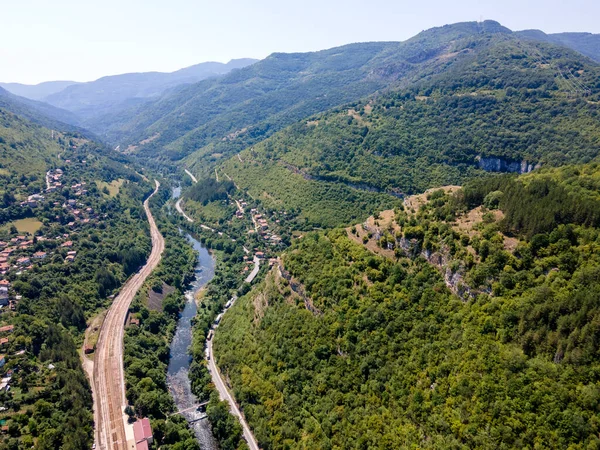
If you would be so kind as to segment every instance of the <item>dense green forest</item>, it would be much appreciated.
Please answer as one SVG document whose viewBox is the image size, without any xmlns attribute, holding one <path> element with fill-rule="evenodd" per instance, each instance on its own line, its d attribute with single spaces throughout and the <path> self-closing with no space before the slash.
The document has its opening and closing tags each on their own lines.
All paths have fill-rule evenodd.
<svg viewBox="0 0 600 450">
<path fill-rule="evenodd" d="M 0 88 L 0 343 L 1 350 L 0 449 L 89 449 L 93 438 L 92 397 L 78 351 L 90 343 L 86 328 L 109 306 L 118 288 L 146 261 L 151 244 L 142 202 L 154 187 L 142 173 L 175 174 L 185 167 L 202 177 L 196 184 L 185 178 L 183 208 L 194 220 L 183 219 L 173 207 L 167 180 L 151 204 L 167 246 L 162 261 L 137 294 L 126 325 L 124 362 L 129 416 L 151 418 L 156 449 L 197 449 L 199 444 L 168 393 L 166 377 L 170 346 L 196 259 L 181 230 L 190 231 L 217 256 L 217 273 L 200 298 L 191 349 L 191 388 L 200 401 L 209 401 L 206 414 L 222 450 L 246 450 L 240 426 L 215 390 L 206 367 L 204 341 L 227 301 L 240 297 L 222 321 L 214 339 L 216 358 L 263 449 L 421 448 L 600 448 L 600 311 L 597 294 L 600 289 L 600 67 L 562 43 L 589 55 L 595 38 L 514 33 L 494 21 L 460 23 L 428 30 L 404 42 L 360 43 L 313 53 L 277 54 L 225 76 L 175 88 L 162 97 L 93 120 L 94 130 L 121 146 L 122 154 L 94 141 L 91 134 L 60 122 L 78 123 L 68 112 L 11 96 Z M 265 258 L 254 289 L 244 280 L 258 254 Z"/>
<path fill-rule="evenodd" d="M 418 211 L 397 209 L 393 229 L 381 231 L 378 255 L 363 246 L 350 229 L 308 234 L 283 255 L 283 272 L 274 269 L 260 287 L 243 297 L 224 318 L 214 343 L 220 367 L 227 375 L 262 448 L 505 448 L 595 448 L 599 430 L 598 351 L 599 232 L 583 206 L 581 213 L 571 216 L 575 205 L 597 196 L 598 166 L 590 165 L 546 171 L 517 178 L 505 176 L 471 184 L 452 195 L 436 190 Z M 448 270 L 459 274 L 475 295 L 459 298 L 448 283 Z M 480 221 L 468 230 L 460 228 L 461 218 L 473 208 L 483 213 Z M 517 210 L 522 200 L 509 192 L 517 188 L 528 206 L 529 220 L 515 220 L 511 212 Z M 517 246 L 506 249 L 502 231 L 517 236 Z M 381 242 L 385 233 L 393 231 L 389 246 Z M 553 193 L 556 189 L 566 194 L 570 201 Z M 433 252 L 444 255 L 434 263 Z M 396 245 L 400 252 L 384 252 Z M 550 209 L 556 220 L 547 221 Z M 365 236 L 364 244 L 377 238 Z M 506 214 L 494 214 L 500 206 Z"/>
</svg>

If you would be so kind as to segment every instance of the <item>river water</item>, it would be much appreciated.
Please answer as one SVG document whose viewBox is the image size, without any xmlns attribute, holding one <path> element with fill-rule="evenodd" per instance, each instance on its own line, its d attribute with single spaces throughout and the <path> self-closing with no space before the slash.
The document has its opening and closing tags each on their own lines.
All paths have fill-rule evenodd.
<svg viewBox="0 0 600 450">
<path fill-rule="evenodd" d="M 194 407 L 198 401 L 191 391 L 191 383 L 188 377 L 191 358 L 188 350 L 192 342 L 192 320 L 197 312 L 195 297 L 199 290 L 207 284 L 214 277 L 215 265 L 214 260 L 207 250 L 202 244 L 187 233 L 186 237 L 198 253 L 198 257 L 193 281 L 185 294 L 187 302 L 178 322 L 176 331 L 170 347 L 170 360 L 167 375 L 167 382 L 169 390 L 179 411 Z M 217 450 L 218 446 L 212 434 L 208 420 L 204 419 L 190 424 L 202 449 Z M 189 421 L 198 419 L 205 414 L 193 409 L 182 414 Z M 180 190 L 174 192 L 174 197 L 179 195 Z"/>
</svg>

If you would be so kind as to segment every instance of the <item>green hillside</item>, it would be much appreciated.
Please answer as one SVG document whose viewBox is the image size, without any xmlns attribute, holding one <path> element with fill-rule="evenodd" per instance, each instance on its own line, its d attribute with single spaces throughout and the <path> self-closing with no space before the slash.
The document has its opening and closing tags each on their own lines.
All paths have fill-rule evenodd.
<svg viewBox="0 0 600 450">
<path fill-rule="evenodd" d="M 106 135 L 125 149 L 126 144 L 136 145 L 130 149 L 140 156 L 177 160 L 196 152 L 186 163 L 197 163 L 197 171 L 203 170 L 204 163 L 263 139 L 283 127 L 305 117 L 360 98 L 392 85 L 410 82 L 440 71 L 465 57 L 478 42 L 483 47 L 495 35 L 510 35 L 511 31 L 492 21 L 481 24 L 473 22 L 452 25 L 428 30 L 404 42 L 379 42 L 355 44 L 312 53 L 274 54 L 257 63 L 217 79 L 203 81 L 194 85 L 181 88 L 149 105 L 143 106 L 124 114 L 106 118 L 95 125 L 93 129 Z"/>
<path fill-rule="evenodd" d="M 600 63 L 600 34 L 596 34 L 581 32 L 571 32 L 547 34 L 539 30 L 524 30 L 517 33 L 521 36 L 541 41 L 548 42 L 568 47 L 579 52 L 584 55 Z"/>
<path fill-rule="evenodd" d="M 597 159 L 600 149 L 600 68 L 570 50 L 508 38 L 494 37 L 494 45 L 473 53 L 444 72 L 412 88 L 395 91 L 314 116 L 289 127 L 225 162 L 220 168 L 242 188 L 272 204 L 289 203 L 300 206 L 310 219 L 317 222 L 327 215 L 311 211 L 318 208 L 312 191 L 333 183 L 339 189 L 348 189 L 355 192 L 376 191 L 399 195 L 416 193 L 439 185 L 458 184 L 489 171 L 527 171 L 538 166 L 584 163 Z M 576 81 L 564 80 L 559 71 L 578 74 Z M 586 95 L 573 93 L 574 86 L 586 86 Z"/>
<path fill-rule="evenodd" d="M 150 248 L 150 237 L 141 201 L 153 188 L 128 166 L 123 157 L 78 134 L 53 131 L 34 124 L 4 109 L 0 109 L 0 264 L 0 275 L 4 288 L 0 320 L 3 364 L 1 370 L 3 381 L 11 388 L 0 391 L 0 422 L 10 430 L 0 436 L 0 450 L 34 448 L 42 449 L 85 449 L 91 447 L 93 436 L 92 399 L 88 381 L 81 365 L 80 352 L 88 319 L 110 304 L 112 294 L 145 260 Z M 97 185 L 120 179 L 120 188 L 114 196 L 104 193 Z M 47 186 L 46 175 L 48 170 L 51 177 Z"/>
<path fill-rule="evenodd" d="M 56 141 L 51 140 L 51 131 L 23 120 L 10 112 L 0 109 L 0 148 L 2 152 L 1 162 L 4 175 L 14 177 L 29 173 L 43 174 L 49 165 L 54 161 L 62 149 Z"/>
<path fill-rule="evenodd" d="M 214 344 L 219 365 L 227 376 L 262 449 L 395 448 L 593 448 L 599 444 L 599 331 L 600 306 L 596 295 L 599 289 L 598 165 L 544 171 L 521 177 L 505 176 L 470 185 L 452 195 L 433 190 L 415 213 L 408 209 L 370 220 L 368 236 L 362 226 L 303 236 L 283 256 L 283 265 L 272 269 L 264 282 L 244 297 L 224 317 Z M 522 223 L 514 220 L 514 212 L 527 210 Z M 539 225 L 536 217 L 557 217 Z M 585 203 L 594 217 L 581 214 Z"/>
</svg>

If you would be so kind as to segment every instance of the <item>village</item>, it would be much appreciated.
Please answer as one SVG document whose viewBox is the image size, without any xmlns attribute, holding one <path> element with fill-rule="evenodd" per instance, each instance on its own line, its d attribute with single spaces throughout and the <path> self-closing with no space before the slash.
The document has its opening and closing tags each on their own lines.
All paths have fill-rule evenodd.
<svg viewBox="0 0 600 450">
<path fill-rule="evenodd" d="M 62 181 L 64 173 L 60 168 L 46 172 L 46 188 L 44 193 L 28 195 L 27 200 L 20 203 L 21 208 L 33 211 L 51 208 L 54 220 L 44 227 L 40 221 L 40 229 L 32 233 L 20 231 L 15 237 L 15 226 L 11 227 L 9 234 L 4 233 L 4 240 L 0 240 L 0 316 L 10 311 L 15 311 L 22 296 L 12 285 L 23 274 L 49 262 L 54 263 L 73 264 L 76 260 L 78 253 L 75 249 L 76 233 L 85 226 L 93 226 L 99 221 L 99 216 L 94 209 L 81 199 L 89 192 L 84 181 L 68 184 L 69 196 L 77 197 L 64 200 L 59 193 L 65 188 Z M 0 323 L 0 352 L 9 345 L 14 325 Z M 0 392 L 10 390 L 11 369 L 3 377 L 0 383 Z M 6 363 L 10 355 L 0 354 L 0 370 Z M 19 350 L 14 356 L 22 354 L 25 350 Z"/>
<path fill-rule="evenodd" d="M 259 212 L 258 208 L 250 208 L 250 217 L 254 226 L 246 232 L 250 236 L 255 235 L 260 237 L 267 244 L 271 246 L 278 246 L 282 241 L 281 237 L 269 228 L 269 222 L 263 214 Z M 246 201 L 242 199 L 234 201 L 237 206 L 235 216 L 236 219 L 244 219 L 248 205 Z M 250 272 L 253 260 L 248 254 L 244 256 L 245 266 L 243 269 L 243 273 Z M 255 248 L 255 257 L 260 260 L 264 260 L 266 256 L 265 252 L 261 251 L 257 248 Z M 270 267 L 277 262 L 277 258 L 269 258 L 269 267 Z M 280 222 L 277 218 L 276 222 L 277 224 Z"/>
</svg>

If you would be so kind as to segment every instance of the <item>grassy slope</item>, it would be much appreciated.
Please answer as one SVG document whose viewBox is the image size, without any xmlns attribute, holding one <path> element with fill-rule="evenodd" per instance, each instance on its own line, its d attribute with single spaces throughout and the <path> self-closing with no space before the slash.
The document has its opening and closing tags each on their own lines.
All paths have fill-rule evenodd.
<svg viewBox="0 0 600 450">
<path fill-rule="evenodd" d="M 55 161 L 61 148 L 56 141 L 51 140 L 51 131 L 22 120 L 8 111 L 0 109 L 0 147 L 2 167 L 8 171 L 12 177 L 24 174 L 33 173 L 37 174 L 44 173 L 50 161 Z"/>
</svg>

